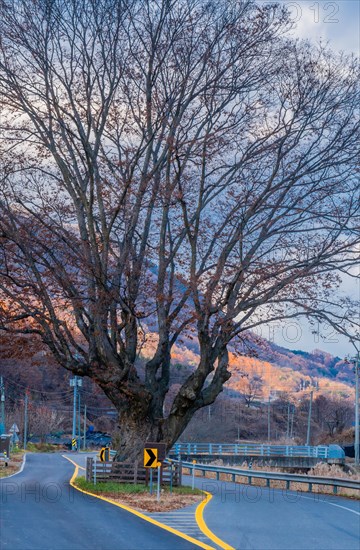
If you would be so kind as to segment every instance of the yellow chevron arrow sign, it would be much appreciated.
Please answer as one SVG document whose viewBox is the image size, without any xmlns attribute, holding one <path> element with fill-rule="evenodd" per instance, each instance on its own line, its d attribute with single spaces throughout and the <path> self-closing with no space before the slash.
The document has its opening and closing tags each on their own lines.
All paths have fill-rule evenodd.
<svg viewBox="0 0 360 550">
<path fill-rule="evenodd" d="M 144 467 L 149 468 L 154 468 L 158 467 L 158 449 L 154 448 L 144 448 Z"/>
</svg>

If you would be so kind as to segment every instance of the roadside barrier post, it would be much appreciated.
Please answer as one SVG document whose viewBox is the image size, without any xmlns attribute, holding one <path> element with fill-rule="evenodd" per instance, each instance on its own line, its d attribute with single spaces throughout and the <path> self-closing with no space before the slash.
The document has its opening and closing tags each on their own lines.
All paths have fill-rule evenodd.
<svg viewBox="0 0 360 550">
<path fill-rule="evenodd" d="M 173 482 L 173 464 L 171 461 L 170 466 L 170 494 L 172 494 Z"/>
<path fill-rule="evenodd" d="M 192 477 L 192 488 L 194 491 L 195 483 L 195 468 L 196 460 L 193 460 Z"/>
</svg>

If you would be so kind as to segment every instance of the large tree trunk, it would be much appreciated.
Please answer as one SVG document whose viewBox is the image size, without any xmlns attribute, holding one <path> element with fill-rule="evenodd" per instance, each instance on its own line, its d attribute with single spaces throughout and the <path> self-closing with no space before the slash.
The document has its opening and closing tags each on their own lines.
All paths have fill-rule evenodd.
<svg viewBox="0 0 360 550">
<path fill-rule="evenodd" d="M 192 418 L 193 414 L 189 412 L 184 416 L 171 417 L 170 419 L 159 418 L 155 418 L 140 416 L 133 410 L 119 412 L 119 430 L 120 440 L 116 446 L 117 453 L 115 457 L 115 461 L 127 462 L 129 461 L 141 464 L 143 460 L 143 450 L 146 446 L 147 442 L 160 442 L 165 443 L 167 453 L 178 439 Z"/>
<path fill-rule="evenodd" d="M 115 460 L 124 462 L 129 461 L 141 463 L 143 459 L 143 450 L 148 442 L 165 442 L 167 453 L 178 439 L 197 410 L 214 402 L 217 396 L 222 390 L 224 382 L 231 376 L 228 370 L 228 356 L 226 345 L 217 350 L 216 355 L 211 352 L 211 345 L 203 343 L 201 350 L 201 358 L 198 368 L 184 381 L 181 391 L 176 395 L 168 415 L 164 416 L 163 407 L 169 384 L 165 383 L 162 375 L 158 379 L 154 376 L 148 377 L 147 382 L 141 382 L 137 375 L 134 367 L 129 369 L 129 380 L 118 384 L 114 383 L 114 376 L 104 381 L 102 368 L 98 373 L 102 380 L 98 379 L 98 383 L 119 412 L 119 433 L 120 439 L 116 446 L 117 453 Z M 170 354 L 166 354 L 161 363 L 163 373 L 167 373 L 170 366 Z M 214 361 L 218 361 L 216 373 L 212 380 L 204 390 L 204 383 L 207 377 L 214 369 Z"/>
<path fill-rule="evenodd" d="M 119 413 L 119 430 L 120 440 L 117 446 L 117 453 L 115 459 L 116 461 L 141 463 L 143 454 L 143 449 L 146 445 L 146 441 L 155 441 L 157 442 L 162 440 L 161 428 L 161 424 L 149 418 L 140 417 L 131 411 L 123 411 Z"/>
<path fill-rule="evenodd" d="M 172 415 L 166 418 L 159 414 L 160 407 L 151 401 L 147 403 L 145 399 L 141 402 L 135 398 L 130 400 L 127 395 L 126 399 L 118 399 L 115 404 L 119 412 L 119 440 L 116 444 L 116 453 L 115 460 L 124 462 L 131 461 L 142 463 L 143 459 L 143 450 L 148 442 L 161 442 L 165 443 L 167 452 L 178 439 L 192 418 L 193 414 L 189 409 L 186 414 Z"/>
</svg>

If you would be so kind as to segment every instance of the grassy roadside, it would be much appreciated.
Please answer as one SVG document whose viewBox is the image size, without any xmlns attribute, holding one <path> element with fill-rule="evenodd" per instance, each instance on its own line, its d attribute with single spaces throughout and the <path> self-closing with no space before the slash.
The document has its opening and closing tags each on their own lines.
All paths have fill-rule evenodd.
<svg viewBox="0 0 360 550">
<path fill-rule="evenodd" d="M 0 461 L 0 478 L 4 478 L 9 476 L 15 473 L 20 470 L 23 461 L 24 453 L 23 449 L 15 452 L 12 452 L 9 461 L 9 465 L 6 467 L 3 461 Z"/>
<path fill-rule="evenodd" d="M 87 480 L 83 477 L 77 477 L 74 484 L 80 489 L 96 495 L 103 496 L 112 500 L 132 507 L 141 511 L 154 512 L 158 512 L 174 510 L 200 502 L 204 495 L 202 491 L 185 486 L 179 487 L 174 487 L 171 495 L 169 487 L 162 487 L 160 501 L 158 502 L 156 498 L 156 488 L 154 485 L 154 494 L 150 496 L 149 488 L 143 485 L 127 484 L 112 482 L 102 482 L 95 485 Z"/>
<path fill-rule="evenodd" d="M 28 442 L 27 445 L 27 451 L 37 453 L 48 453 L 63 452 L 67 450 L 66 447 L 63 447 L 59 445 L 56 445 L 48 443 L 36 443 Z"/>
</svg>

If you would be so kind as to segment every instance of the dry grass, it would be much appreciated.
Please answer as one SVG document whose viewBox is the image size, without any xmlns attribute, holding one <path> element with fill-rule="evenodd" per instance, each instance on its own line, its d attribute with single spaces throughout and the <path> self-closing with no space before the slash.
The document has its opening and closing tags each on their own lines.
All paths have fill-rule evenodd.
<svg viewBox="0 0 360 550">
<path fill-rule="evenodd" d="M 338 465 L 330 465 L 326 463 L 319 463 L 307 473 L 311 476 L 343 478 L 354 480 L 360 480 L 360 475 L 346 472 Z M 283 469 L 275 467 L 264 467 L 254 464 L 251 470 L 248 467 L 247 463 L 245 462 L 235 468 L 249 471 L 245 476 L 236 475 L 236 482 L 242 484 L 248 484 L 248 476 L 251 476 L 251 471 L 267 471 L 284 473 Z M 360 499 L 359 490 L 344 488 L 338 488 L 337 494 L 344 497 Z M 320 485 L 312 484 L 312 492 L 322 494 L 333 494 L 333 485 Z M 300 483 L 292 482 L 290 486 L 290 491 L 308 492 L 308 485 L 305 483 Z M 286 489 L 286 481 L 275 480 L 271 480 L 271 488 L 279 489 L 283 490 Z M 197 471 L 194 475 L 208 479 L 216 479 L 216 472 L 206 472 L 204 477 L 203 472 Z M 255 486 L 262 487 L 266 487 L 266 480 L 252 477 L 251 483 Z M 221 481 L 228 482 L 232 482 L 232 475 L 221 473 L 219 479 Z M 211 463 L 211 465 L 223 466 L 223 460 L 216 460 Z M 187 468 L 182 470 L 185 474 L 192 475 L 192 470 Z"/>
<path fill-rule="evenodd" d="M 319 463 L 313 468 L 309 471 L 309 475 L 324 477 L 328 477 L 343 478 L 349 479 L 353 481 L 360 480 L 360 475 L 350 472 L 346 472 L 338 465 L 333 464 L 331 465 L 324 463 Z M 338 488 L 338 495 L 353 498 L 360 499 L 359 491 L 345 488 Z M 315 485 L 313 487 L 313 492 L 326 494 L 324 493 L 332 492 L 332 487 Z"/>
<path fill-rule="evenodd" d="M 25 453 L 21 451 L 14 454 L 12 454 L 9 460 L 8 466 L 6 467 L 4 462 L 0 460 L 0 478 L 3 478 L 13 474 L 17 472 L 21 467 L 23 459 L 24 454 Z"/>
<path fill-rule="evenodd" d="M 163 512 L 175 510 L 200 502 L 203 497 L 199 495 L 183 495 L 164 493 L 161 494 L 161 498 L 159 502 L 156 499 L 156 495 L 151 495 L 148 493 L 144 493 L 140 495 L 130 494 L 122 494 L 120 498 L 119 495 L 110 495 L 107 497 L 114 501 L 127 505 L 140 511 L 153 512 Z"/>
</svg>

